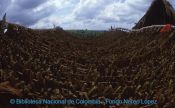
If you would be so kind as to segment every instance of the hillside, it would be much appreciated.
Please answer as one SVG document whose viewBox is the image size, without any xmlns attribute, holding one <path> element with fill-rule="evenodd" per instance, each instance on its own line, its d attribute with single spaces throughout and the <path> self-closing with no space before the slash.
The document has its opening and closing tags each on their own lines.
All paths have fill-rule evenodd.
<svg viewBox="0 0 175 108">
<path fill-rule="evenodd" d="M 87 99 L 101 99 L 105 98 L 116 99 L 157 99 L 159 104 L 146 107 L 170 108 L 173 108 L 175 101 L 175 61 L 175 32 L 174 30 L 168 33 L 162 34 L 158 33 L 160 28 L 152 29 L 146 29 L 141 32 L 135 31 L 131 32 L 115 31 L 106 32 L 98 37 L 87 40 L 72 36 L 68 33 L 62 30 L 34 30 L 23 27 L 11 25 L 12 28 L 16 27 L 19 29 L 14 29 L 8 30 L 6 34 L 0 36 L 0 101 L 3 101 L 4 105 L 0 105 L 4 108 L 8 103 L 10 98 L 52 99 L 76 98 Z M 134 105 L 135 108 L 140 107 L 145 105 Z M 133 104 L 127 107 L 132 108 Z M 88 107 L 96 107 L 91 105 Z M 84 106 L 78 106 L 81 108 Z"/>
</svg>

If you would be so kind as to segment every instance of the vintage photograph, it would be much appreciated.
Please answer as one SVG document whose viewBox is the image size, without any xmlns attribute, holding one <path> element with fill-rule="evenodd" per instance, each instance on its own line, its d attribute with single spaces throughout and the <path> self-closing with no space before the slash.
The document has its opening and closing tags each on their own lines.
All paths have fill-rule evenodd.
<svg viewBox="0 0 175 108">
<path fill-rule="evenodd" d="M 0 0 L 0 108 L 175 108 L 175 0 Z"/>
</svg>

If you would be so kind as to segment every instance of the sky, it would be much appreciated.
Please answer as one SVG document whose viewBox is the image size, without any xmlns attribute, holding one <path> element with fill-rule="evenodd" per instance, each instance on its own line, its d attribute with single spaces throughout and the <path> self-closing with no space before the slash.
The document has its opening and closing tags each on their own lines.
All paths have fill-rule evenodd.
<svg viewBox="0 0 175 108">
<path fill-rule="evenodd" d="M 7 13 L 7 21 L 10 22 L 19 24 L 32 28 L 53 28 L 53 25 L 59 26 L 63 28 L 64 29 L 78 29 L 101 30 L 106 30 L 110 28 L 110 26 L 117 27 L 128 28 L 132 28 L 139 20 L 145 13 L 153 0 L 0 0 L 0 16 L 2 17 L 4 13 Z M 173 6 L 174 8 L 175 6 L 175 0 L 169 0 Z"/>
</svg>

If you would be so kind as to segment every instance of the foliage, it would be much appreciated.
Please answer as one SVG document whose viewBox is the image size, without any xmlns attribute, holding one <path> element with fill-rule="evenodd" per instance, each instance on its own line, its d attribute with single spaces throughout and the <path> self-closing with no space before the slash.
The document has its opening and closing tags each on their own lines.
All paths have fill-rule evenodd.
<svg viewBox="0 0 175 108">
<path fill-rule="evenodd" d="M 97 37 L 101 35 L 106 31 L 103 30 L 67 30 L 68 32 L 75 36 L 82 38 L 92 38 Z"/>
</svg>

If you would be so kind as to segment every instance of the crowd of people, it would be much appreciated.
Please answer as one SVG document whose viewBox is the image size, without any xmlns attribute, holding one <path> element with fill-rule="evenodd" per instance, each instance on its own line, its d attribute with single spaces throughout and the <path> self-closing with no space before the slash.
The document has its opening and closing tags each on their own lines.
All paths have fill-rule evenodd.
<svg viewBox="0 0 175 108">
<path fill-rule="evenodd" d="M 103 34 L 105 35 L 94 39 L 80 39 L 72 36 L 61 30 L 36 30 L 26 29 L 22 27 L 16 30 L 8 30 L 7 33 L 0 37 L 0 99 L 10 99 L 5 95 L 3 95 L 4 91 L 14 96 L 23 98 L 38 99 L 84 99 L 88 100 L 93 99 L 97 99 L 102 100 L 107 98 L 112 99 L 129 99 L 136 100 L 140 99 L 157 100 L 159 104 L 147 105 L 112 105 L 113 107 L 134 108 L 138 107 L 147 108 L 151 107 L 158 108 L 173 108 L 175 105 L 175 47 L 174 40 L 169 38 L 163 45 L 161 39 L 159 32 L 149 31 L 151 33 L 127 33 L 120 31 L 114 31 Z M 70 107 L 96 107 L 96 105 L 83 106 L 67 105 Z M 168 37 L 173 32 L 165 34 Z M 59 107 L 66 107 L 63 105 L 59 105 Z M 105 107 L 102 103 L 100 106 Z"/>
</svg>

